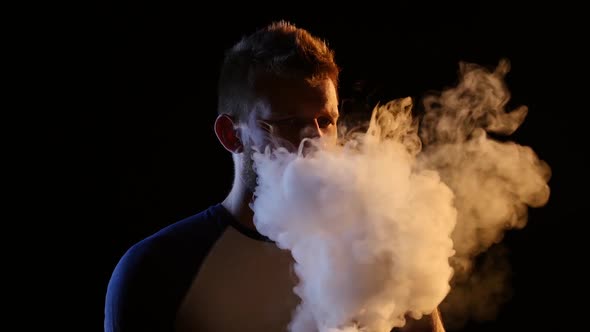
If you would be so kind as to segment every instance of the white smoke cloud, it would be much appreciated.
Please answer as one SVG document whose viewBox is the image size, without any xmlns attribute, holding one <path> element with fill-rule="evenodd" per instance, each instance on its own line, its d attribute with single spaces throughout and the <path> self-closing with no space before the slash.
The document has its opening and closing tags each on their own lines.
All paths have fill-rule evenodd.
<svg viewBox="0 0 590 332">
<path fill-rule="evenodd" d="M 490 139 L 485 131 L 510 135 L 522 122 L 526 114 L 526 107 L 507 114 L 504 110 L 509 94 L 502 80 L 509 67 L 503 61 L 494 73 L 474 65 L 462 65 L 461 83 L 456 87 L 425 98 L 425 114 L 421 123 L 412 117 L 412 99 L 398 99 L 375 108 L 366 132 L 344 133 L 338 145 L 318 139 L 308 141 L 313 149 L 296 152 L 281 148 L 269 148 L 253 155 L 258 175 L 258 185 L 252 206 L 258 230 L 292 253 L 299 282 L 294 291 L 302 299 L 289 328 L 294 332 L 388 331 L 404 325 L 406 313 L 417 319 L 434 311 L 456 286 L 473 274 L 472 259 L 500 240 L 505 229 L 525 226 L 527 206 L 542 206 L 548 199 L 549 166 L 539 160 L 531 148 Z"/>
</svg>

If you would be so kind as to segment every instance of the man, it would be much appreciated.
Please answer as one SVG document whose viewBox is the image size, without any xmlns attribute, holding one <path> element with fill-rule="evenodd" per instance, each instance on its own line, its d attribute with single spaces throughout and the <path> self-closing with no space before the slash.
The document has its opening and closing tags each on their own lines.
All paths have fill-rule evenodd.
<svg viewBox="0 0 590 332">
<path fill-rule="evenodd" d="M 105 331 L 143 331 L 286 331 L 299 300 L 292 290 L 296 283 L 290 253 L 279 248 L 256 230 L 250 205 L 257 182 L 252 157 L 256 148 L 262 148 L 272 140 L 290 148 L 297 148 L 302 139 L 309 137 L 337 138 L 339 68 L 334 61 L 333 51 L 322 41 L 308 32 L 282 20 L 272 24 L 243 39 L 227 52 L 221 71 L 218 94 L 218 116 L 213 127 L 222 146 L 232 154 L 235 168 L 233 187 L 223 202 L 165 228 L 130 248 L 115 268 L 108 287 L 105 312 Z M 428 330 L 434 330 L 428 322 Z"/>
</svg>

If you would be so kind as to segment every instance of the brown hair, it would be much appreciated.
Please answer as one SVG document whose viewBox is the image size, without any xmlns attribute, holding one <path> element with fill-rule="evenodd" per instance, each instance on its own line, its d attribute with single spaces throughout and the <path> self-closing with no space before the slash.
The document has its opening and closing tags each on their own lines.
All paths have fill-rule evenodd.
<svg viewBox="0 0 590 332">
<path fill-rule="evenodd" d="M 225 113 L 234 116 L 239 120 L 245 119 L 252 108 L 255 101 L 255 86 L 257 79 L 263 75 L 280 78 L 304 79 L 312 82 L 330 78 L 337 90 L 340 69 L 335 62 L 333 50 L 329 48 L 325 41 L 313 35 L 308 31 L 284 20 L 272 23 L 248 36 L 244 37 L 226 52 L 221 68 L 218 89 L 218 113 Z"/>
</svg>

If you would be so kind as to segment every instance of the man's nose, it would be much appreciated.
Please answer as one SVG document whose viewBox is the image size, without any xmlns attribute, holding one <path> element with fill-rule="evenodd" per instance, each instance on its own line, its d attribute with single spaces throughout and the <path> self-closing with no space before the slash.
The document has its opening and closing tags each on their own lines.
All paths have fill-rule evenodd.
<svg viewBox="0 0 590 332">
<path fill-rule="evenodd" d="M 322 137 L 323 135 L 322 129 L 320 127 L 316 118 L 315 120 L 314 118 L 313 122 L 308 123 L 301 131 L 300 134 L 300 139 L 309 138 L 315 138 Z"/>
</svg>

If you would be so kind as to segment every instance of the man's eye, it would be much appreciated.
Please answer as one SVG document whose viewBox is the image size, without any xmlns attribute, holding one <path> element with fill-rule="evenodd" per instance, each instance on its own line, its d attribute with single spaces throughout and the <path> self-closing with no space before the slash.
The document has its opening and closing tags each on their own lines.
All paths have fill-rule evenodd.
<svg viewBox="0 0 590 332">
<path fill-rule="evenodd" d="M 329 126 L 335 122 L 330 118 L 325 117 L 321 117 L 317 119 L 318 125 L 321 128 L 325 128 Z"/>
</svg>

